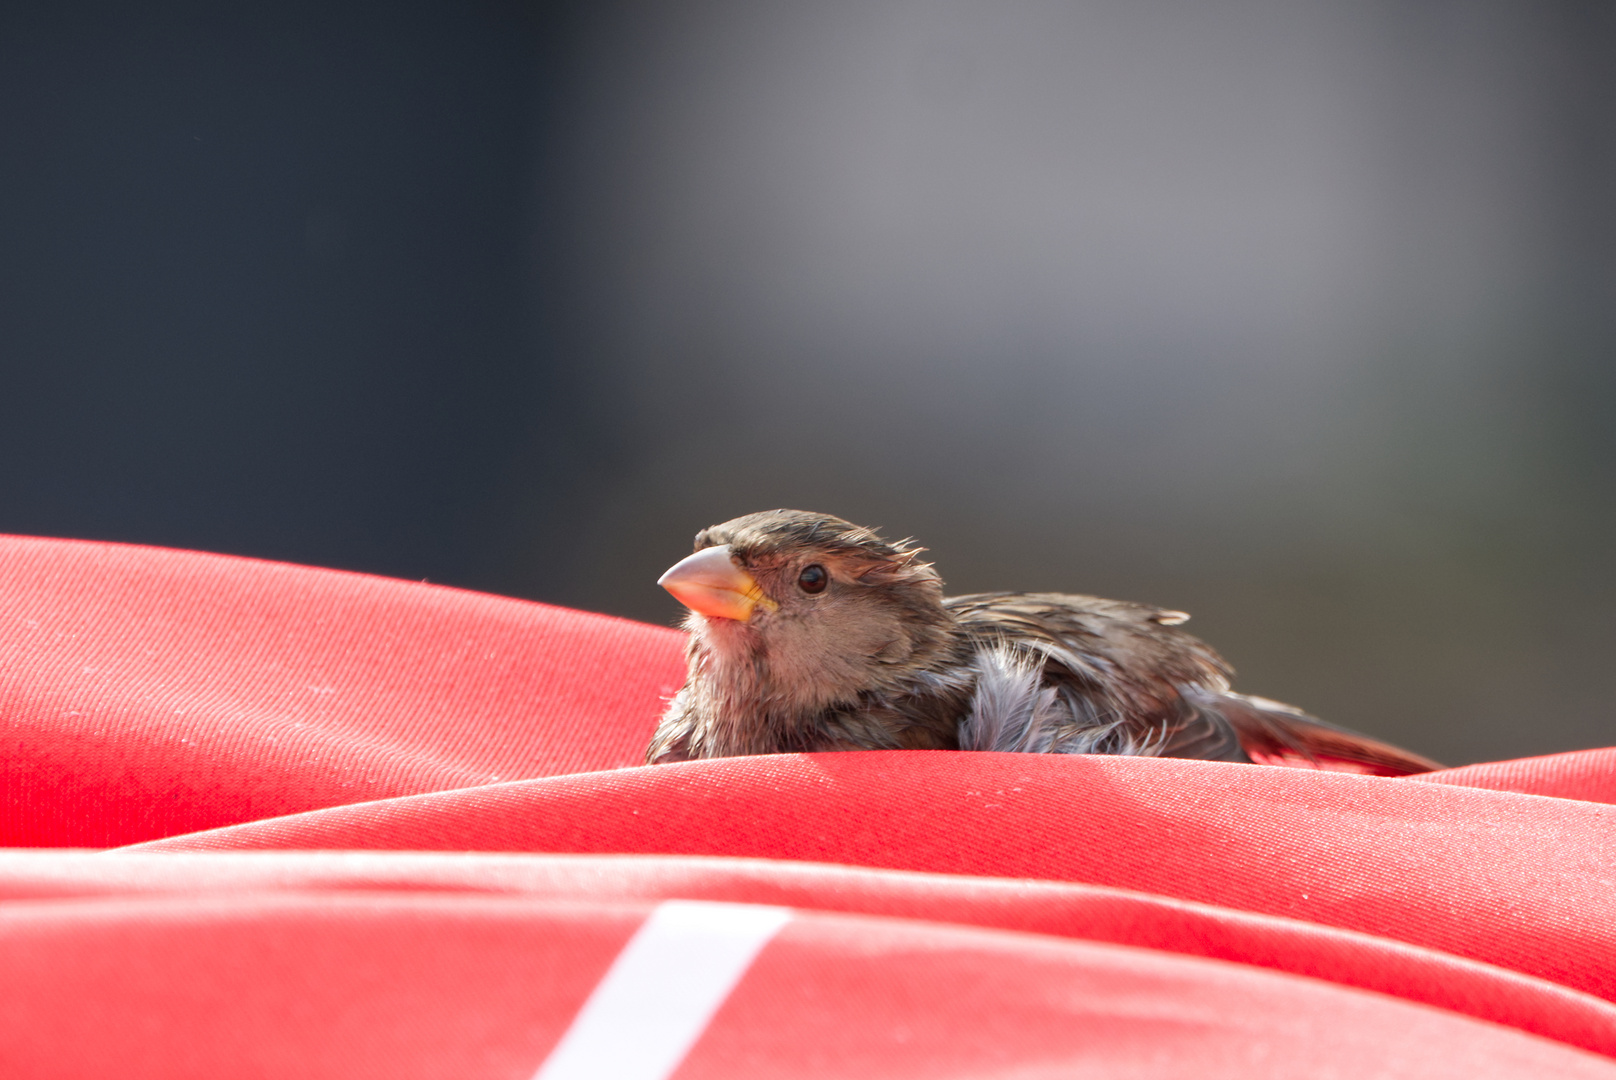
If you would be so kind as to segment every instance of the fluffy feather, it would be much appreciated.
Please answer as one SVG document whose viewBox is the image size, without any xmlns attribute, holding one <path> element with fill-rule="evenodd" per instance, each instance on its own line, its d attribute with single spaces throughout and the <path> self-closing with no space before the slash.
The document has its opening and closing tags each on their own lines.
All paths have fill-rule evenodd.
<svg viewBox="0 0 1616 1080">
<path fill-rule="evenodd" d="M 1398 775 L 1438 768 L 1435 763 L 1385 743 L 1321 722 L 1292 707 L 1231 692 L 1231 669 L 1209 646 L 1179 628 L 1184 613 L 1082 595 L 993 593 L 943 598 L 941 578 L 910 541 L 886 542 L 873 531 L 823 514 L 780 510 L 740 517 L 697 534 L 696 550 L 727 544 L 732 563 L 767 601 L 746 620 L 689 614 L 688 681 L 670 703 L 647 751 L 649 762 L 773 752 L 899 748 L 1174 756 Z M 807 567 L 822 567 L 829 579 L 811 592 L 800 586 Z"/>
</svg>

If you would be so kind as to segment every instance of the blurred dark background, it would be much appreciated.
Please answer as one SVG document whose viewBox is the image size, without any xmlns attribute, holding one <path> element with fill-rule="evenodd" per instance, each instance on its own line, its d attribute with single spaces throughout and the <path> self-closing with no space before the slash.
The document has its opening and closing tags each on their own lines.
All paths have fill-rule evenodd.
<svg viewBox="0 0 1616 1080">
<path fill-rule="evenodd" d="M 441 582 L 667 622 L 678 610 L 652 583 L 702 525 L 768 506 L 818 508 L 925 542 L 955 592 L 1007 587 L 1088 591 L 1181 607 L 1242 672 L 1239 684 L 1455 763 L 1616 743 L 1607 683 L 1616 663 L 1616 5 L 1545 0 L 1107 0 L 496 2 L 0 3 L 0 530 L 215 550 Z"/>
</svg>

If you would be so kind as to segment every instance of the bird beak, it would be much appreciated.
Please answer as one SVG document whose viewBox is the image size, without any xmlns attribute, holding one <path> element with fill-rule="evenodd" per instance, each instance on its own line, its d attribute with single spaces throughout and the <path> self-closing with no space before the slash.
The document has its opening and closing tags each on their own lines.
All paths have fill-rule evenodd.
<svg viewBox="0 0 1616 1080">
<path fill-rule="evenodd" d="M 678 562 L 660 577 L 657 582 L 688 608 L 704 616 L 726 618 L 743 622 L 748 621 L 758 606 L 773 612 L 779 605 L 764 594 L 753 577 L 734 562 L 728 544 L 703 549 Z"/>
</svg>

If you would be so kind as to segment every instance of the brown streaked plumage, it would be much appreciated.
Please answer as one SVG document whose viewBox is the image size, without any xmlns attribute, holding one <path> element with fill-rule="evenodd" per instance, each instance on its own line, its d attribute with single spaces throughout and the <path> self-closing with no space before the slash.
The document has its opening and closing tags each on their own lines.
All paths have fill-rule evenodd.
<svg viewBox="0 0 1616 1080">
<path fill-rule="evenodd" d="M 944 598 L 941 578 L 910 541 L 887 542 L 872 531 L 828 515 L 777 509 L 741 517 L 698 533 L 694 554 L 672 567 L 659 582 L 689 607 L 688 682 L 671 701 L 646 753 L 650 763 L 758 753 L 899 748 L 1126 754 L 1298 765 L 1386 775 L 1417 773 L 1440 767 L 1418 755 L 1322 722 L 1286 705 L 1231 692 L 1229 666 L 1207 645 L 1177 626 L 1189 617 L 1180 612 L 1088 596 L 1050 593 L 990 593 Z"/>
</svg>

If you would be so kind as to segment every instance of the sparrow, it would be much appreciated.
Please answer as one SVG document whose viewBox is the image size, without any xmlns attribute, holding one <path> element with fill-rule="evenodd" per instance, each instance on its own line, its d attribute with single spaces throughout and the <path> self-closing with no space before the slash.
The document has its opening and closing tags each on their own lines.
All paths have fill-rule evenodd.
<svg viewBox="0 0 1616 1080">
<path fill-rule="evenodd" d="M 675 564 L 657 582 L 688 608 L 687 681 L 671 700 L 646 751 L 648 763 L 755 754 L 882 749 L 919 749 L 1135 755 L 1298 766 L 1381 775 L 1406 775 L 1441 768 L 1433 761 L 1270 700 L 1231 692 L 1232 669 L 1212 648 L 1179 627 L 1190 617 L 1182 612 L 1086 595 L 1000 592 L 944 597 L 942 579 L 910 539 L 889 543 L 874 531 L 825 514 L 783 509 L 745 515 L 697 533 L 694 553 Z"/>
</svg>

